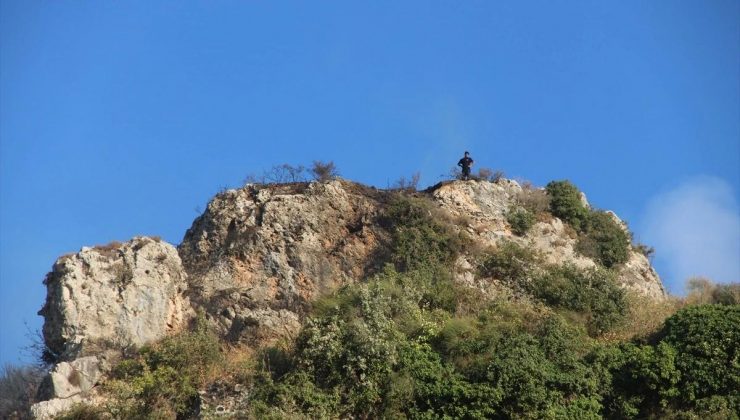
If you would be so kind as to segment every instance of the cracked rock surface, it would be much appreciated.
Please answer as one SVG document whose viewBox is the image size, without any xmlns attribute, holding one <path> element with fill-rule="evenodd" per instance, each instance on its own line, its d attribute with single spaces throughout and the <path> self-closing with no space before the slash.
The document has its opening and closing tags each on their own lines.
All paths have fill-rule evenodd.
<svg viewBox="0 0 740 420">
<path fill-rule="evenodd" d="M 92 248 L 85 247 L 78 253 L 64 256 L 58 259 L 44 281 L 47 288 L 47 301 L 39 313 L 45 318 L 43 333 L 46 345 L 57 356 L 57 360 L 73 360 L 80 356 L 97 353 L 108 348 L 122 348 L 129 345 L 141 345 L 159 339 L 181 327 L 191 309 L 185 293 L 187 288 L 186 277 L 176 250 L 173 246 L 160 240 L 147 237 L 137 237 L 127 242 Z"/>
</svg>

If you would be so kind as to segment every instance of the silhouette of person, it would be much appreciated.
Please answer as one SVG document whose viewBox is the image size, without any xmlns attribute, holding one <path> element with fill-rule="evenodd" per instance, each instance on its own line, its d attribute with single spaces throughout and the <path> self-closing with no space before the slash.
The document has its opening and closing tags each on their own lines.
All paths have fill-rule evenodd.
<svg viewBox="0 0 740 420">
<path fill-rule="evenodd" d="M 471 167 L 475 161 L 469 157 L 469 151 L 464 151 L 464 157 L 459 160 L 457 165 L 462 168 L 462 180 L 469 180 Z"/>
</svg>

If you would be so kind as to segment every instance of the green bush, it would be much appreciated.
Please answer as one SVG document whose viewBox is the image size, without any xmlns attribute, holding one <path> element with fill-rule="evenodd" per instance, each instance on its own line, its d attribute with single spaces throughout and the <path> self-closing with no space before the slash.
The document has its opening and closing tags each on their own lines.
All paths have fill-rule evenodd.
<svg viewBox="0 0 740 420">
<path fill-rule="evenodd" d="M 513 242 L 508 241 L 502 243 L 496 248 L 490 250 L 483 255 L 479 268 L 480 274 L 487 277 L 493 277 L 503 281 L 511 287 L 518 290 L 526 287 L 529 281 L 530 275 L 535 267 L 540 263 L 540 258 L 535 252 L 530 249 L 520 246 Z"/>
<path fill-rule="evenodd" d="M 616 326 L 626 315 L 628 307 L 624 291 L 615 283 L 614 274 L 604 269 L 580 269 L 572 265 L 553 266 L 534 279 L 529 290 L 531 294 L 552 306 L 576 312 L 585 318 L 585 324 L 590 334 L 595 335 L 601 334 Z"/>
<path fill-rule="evenodd" d="M 107 410 L 115 417 L 126 418 L 146 417 L 151 415 L 187 417 L 193 414 L 197 408 L 198 398 L 197 387 L 211 367 L 222 359 L 217 338 L 208 331 L 204 320 L 201 315 L 194 330 L 167 338 L 155 344 L 143 347 L 136 358 L 125 360 L 113 368 L 111 380 L 105 384 L 112 398 Z"/>
<path fill-rule="evenodd" d="M 393 238 L 391 249 L 391 260 L 400 271 L 410 271 L 427 267 L 438 263 L 449 265 L 462 250 L 465 246 L 466 240 L 462 234 L 457 233 L 428 199 L 402 196 L 397 196 L 389 205 L 386 214 L 386 218 L 391 227 Z"/>
<path fill-rule="evenodd" d="M 669 345 L 662 343 L 656 347 L 629 343 L 618 345 L 606 345 L 593 351 L 587 358 L 601 381 L 601 391 L 604 415 L 608 418 L 645 418 L 650 413 L 654 413 L 665 408 L 677 394 L 676 387 L 681 374 L 676 365 L 676 351 Z"/>
<path fill-rule="evenodd" d="M 676 348 L 678 355 L 676 364 L 683 374 L 680 382 L 681 398 L 687 401 L 693 401 L 717 395 L 740 398 L 740 305 L 704 305 L 685 308 L 666 320 L 663 332 L 664 337 L 662 341 Z"/>
<path fill-rule="evenodd" d="M 584 255 L 594 259 L 599 262 L 605 267 L 609 268 L 627 261 L 629 257 L 630 241 L 630 237 L 614 219 L 606 212 L 597 211 L 590 213 L 585 226 L 585 233 L 581 234 L 577 246 L 577 250 Z"/>
<path fill-rule="evenodd" d="M 630 343 L 603 346 L 590 353 L 587 359 L 602 380 L 600 393 L 603 399 L 605 417 L 613 418 L 737 419 L 740 411 L 740 365 L 738 359 L 738 344 L 740 340 L 740 306 L 706 305 L 685 308 L 667 319 L 656 343 L 641 345 Z"/>
<path fill-rule="evenodd" d="M 576 186 L 566 180 L 561 181 L 552 181 L 546 185 L 546 190 L 550 198 L 550 210 L 553 215 L 561 219 L 572 226 L 579 231 L 583 230 L 587 222 L 590 211 L 582 202 L 580 192 Z"/>
<path fill-rule="evenodd" d="M 594 398 L 596 387 L 589 369 L 583 362 L 584 334 L 556 317 L 542 320 L 527 308 L 509 304 L 498 304 L 481 311 L 478 317 L 459 317 L 454 315 L 455 308 L 433 307 L 425 300 L 432 281 L 426 272 L 397 272 L 389 267 L 367 283 L 346 287 L 317 305 L 318 316 L 309 319 L 298 336 L 289 362 L 279 364 L 288 368 L 277 372 L 268 372 L 266 363 L 256 376 L 250 398 L 253 416 L 261 418 L 310 417 L 432 418 L 551 417 L 556 415 L 594 417 L 600 406 Z"/>
<path fill-rule="evenodd" d="M 507 221 L 511 227 L 512 231 L 519 236 L 524 236 L 529 231 L 536 221 L 535 215 L 526 209 L 520 208 L 512 209 L 507 213 Z"/>
</svg>

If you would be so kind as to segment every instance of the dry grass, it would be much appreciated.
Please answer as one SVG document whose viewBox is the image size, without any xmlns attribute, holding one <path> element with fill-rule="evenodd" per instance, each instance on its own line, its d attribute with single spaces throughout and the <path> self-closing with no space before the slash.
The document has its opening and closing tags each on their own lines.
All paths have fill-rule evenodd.
<svg viewBox="0 0 740 420">
<path fill-rule="evenodd" d="M 632 292 L 627 294 L 627 299 L 629 303 L 629 310 L 624 321 L 621 326 L 600 337 L 600 340 L 607 342 L 621 342 L 630 340 L 636 338 L 645 338 L 657 332 L 662 326 L 665 320 L 686 305 L 683 300 L 673 297 L 669 297 L 664 300 L 657 300 Z"/>
<path fill-rule="evenodd" d="M 578 233 L 572 226 L 568 224 L 564 224 L 564 231 L 569 238 L 574 240 L 578 238 Z"/>
<path fill-rule="evenodd" d="M 538 189 L 531 186 L 531 184 L 527 185 L 525 184 L 522 191 L 518 195 L 516 199 L 517 204 L 536 215 L 549 214 L 550 198 L 544 189 Z"/>
<path fill-rule="evenodd" d="M 722 284 L 715 284 L 712 280 L 702 277 L 694 277 L 687 280 L 687 288 L 689 292 L 685 299 L 686 304 L 692 305 L 707 304 L 736 304 L 740 303 L 740 283 Z"/>
<path fill-rule="evenodd" d="M 453 224 L 466 228 L 472 225 L 472 218 L 467 214 L 463 213 L 460 214 L 455 216 L 453 216 Z"/>
<path fill-rule="evenodd" d="M 119 255 L 119 251 L 123 244 L 118 241 L 112 241 L 107 244 L 103 245 L 96 245 L 94 248 L 98 253 L 108 258 L 115 257 Z"/>
<path fill-rule="evenodd" d="M 204 372 L 202 379 L 203 384 L 207 384 L 212 383 L 218 380 L 236 383 L 246 382 L 249 376 L 254 370 L 257 365 L 257 356 L 255 350 L 246 346 L 241 345 L 226 348 L 223 351 L 224 356 L 221 362 L 213 365 L 208 371 Z"/>
</svg>

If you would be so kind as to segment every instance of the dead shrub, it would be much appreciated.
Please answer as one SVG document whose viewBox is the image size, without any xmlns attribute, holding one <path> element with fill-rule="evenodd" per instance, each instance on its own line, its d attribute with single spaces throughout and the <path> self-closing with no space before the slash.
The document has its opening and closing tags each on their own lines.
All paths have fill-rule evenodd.
<svg viewBox="0 0 740 420">
<path fill-rule="evenodd" d="M 484 180 L 492 182 L 497 183 L 506 176 L 503 171 L 491 169 L 484 167 L 479 168 L 477 176 L 474 177 L 480 180 Z"/>
<path fill-rule="evenodd" d="M 634 339 L 646 339 L 661 329 L 665 320 L 681 308 L 684 304 L 679 299 L 671 298 L 660 300 L 640 294 L 636 292 L 627 292 L 626 297 L 628 304 L 628 310 L 626 314 L 625 319 L 618 327 L 602 336 L 600 340 L 607 342 L 617 342 L 628 341 Z"/>
<path fill-rule="evenodd" d="M 118 241 L 112 241 L 107 244 L 94 246 L 94 249 L 100 254 L 108 258 L 117 257 L 120 253 L 120 248 L 124 245 Z"/>
<path fill-rule="evenodd" d="M 7 419 L 19 418 L 17 419 L 31 418 L 30 406 L 36 402 L 36 396 L 37 390 L 44 376 L 44 370 L 37 366 L 16 366 L 7 364 L 2 367 L 0 375 L 0 418 Z"/>
<path fill-rule="evenodd" d="M 540 215 L 549 214 L 550 199 L 545 190 L 536 188 L 524 188 L 518 195 L 516 199 L 517 204 L 534 214 L 539 216 Z"/>
<path fill-rule="evenodd" d="M 417 190 L 420 179 L 420 173 L 416 172 L 408 179 L 404 176 L 400 177 L 393 185 L 391 189 L 404 192 L 416 192 Z"/>
<path fill-rule="evenodd" d="M 707 278 L 701 277 L 696 277 L 688 279 L 687 284 L 688 294 L 685 299 L 685 303 L 693 305 L 706 304 L 725 304 L 727 305 L 740 304 L 740 283 L 718 284 Z"/>
<path fill-rule="evenodd" d="M 323 182 L 331 180 L 339 176 L 338 171 L 333 161 L 324 162 L 317 160 L 313 160 L 312 166 L 310 170 L 313 176 L 316 181 Z"/>
</svg>

